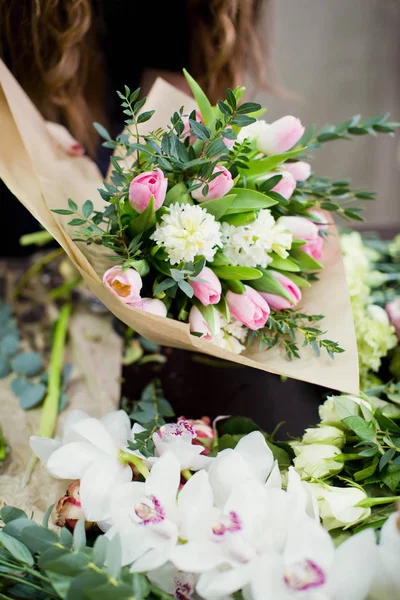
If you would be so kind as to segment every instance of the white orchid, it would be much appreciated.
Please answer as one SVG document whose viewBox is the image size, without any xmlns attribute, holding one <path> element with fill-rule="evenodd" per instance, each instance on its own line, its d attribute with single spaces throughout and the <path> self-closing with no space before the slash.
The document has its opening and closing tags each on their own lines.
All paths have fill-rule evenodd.
<svg viewBox="0 0 400 600">
<path fill-rule="evenodd" d="M 399 567 L 400 561 L 400 514 L 398 512 L 391 515 L 383 526 L 380 535 L 380 542 L 377 548 L 377 557 L 375 575 L 369 598 L 372 600 L 384 600 L 400 598 L 400 571 Z"/>
<path fill-rule="evenodd" d="M 340 527 L 343 528 L 352 526 L 365 520 L 371 515 L 371 508 L 358 506 L 359 503 L 367 498 L 366 493 L 361 489 L 357 487 L 337 487 L 324 484 L 310 483 L 309 486 L 314 497 L 318 503 L 321 518 L 324 526 L 327 531 Z"/>
<path fill-rule="evenodd" d="M 132 470 L 126 460 L 127 456 L 137 454 L 129 451 L 127 447 L 127 439 L 132 439 L 137 428 L 131 429 L 129 418 L 125 412 L 121 410 L 112 412 L 100 420 L 89 417 L 80 411 L 71 414 L 71 418 L 66 425 L 62 443 L 53 444 L 52 440 L 45 438 L 31 437 L 31 446 L 36 455 L 43 461 L 47 469 L 53 476 L 63 479 L 80 479 L 80 497 L 83 510 L 88 521 L 100 521 L 109 518 L 109 508 L 111 495 L 116 486 L 132 480 Z"/>
<path fill-rule="evenodd" d="M 374 531 L 366 530 L 350 538 L 336 549 L 330 536 L 319 523 L 308 517 L 292 522 L 283 553 L 263 554 L 252 574 L 251 580 L 244 592 L 246 600 L 263 600 L 269 598 L 277 600 L 364 600 L 370 588 L 373 574 L 373 567 L 376 554 Z M 227 586 L 225 585 L 226 573 L 221 573 L 217 585 L 222 594 Z"/>
<path fill-rule="evenodd" d="M 208 465 L 212 459 L 202 454 L 204 449 L 202 445 L 192 443 L 197 437 L 196 431 L 186 419 L 182 419 L 176 423 L 165 424 L 153 434 L 153 438 L 156 457 L 161 457 L 165 452 L 170 452 L 174 454 L 178 460 L 181 466 L 181 470 L 198 470 Z M 149 458 L 150 462 L 155 462 L 156 459 Z"/>
<path fill-rule="evenodd" d="M 148 578 L 152 584 L 157 586 L 162 590 L 180 600 L 197 600 L 199 597 L 195 591 L 196 584 L 198 579 L 198 575 L 191 573 L 187 573 L 180 571 L 171 563 L 166 563 L 165 565 L 149 572 Z"/>
<path fill-rule="evenodd" d="M 244 487 L 247 481 L 254 480 L 264 484 L 274 464 L 274 457 L 263 436 L 259 431 L 254 431 L 241 439 L 234 449 L 226 449 L 219 453 L 212 463 L 209 470 L 210 480 L 217 506 L 224 506 L 234 488 L 240 482 Z"/>
</svg>

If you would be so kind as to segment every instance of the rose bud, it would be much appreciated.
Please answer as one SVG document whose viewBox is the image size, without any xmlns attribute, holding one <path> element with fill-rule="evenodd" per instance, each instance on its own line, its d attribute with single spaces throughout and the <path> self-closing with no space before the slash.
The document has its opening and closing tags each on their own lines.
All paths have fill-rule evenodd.
<svg viewBox="0 0 400 600">
<path fill-rule="evenodd" d="M 294 238 L 306 241 L 305 245 L 301 246 L 301 249 L 317 261 L 322 258 L 323 240 L 319 235 L 319 231 L 317 226 L 313 222 L 306 218 L 300 217 L 290 217 L 280 217 L 277 221 L 278 224 L 285 229 L 291 232 Z"/>
<path fill-rule="evenodd" d="M 165 200 L 168 184 L 168 180 L 160 169 L 156 168 L 154 171 L 141 173 L 132 180 L 129 187 L 129 200 L 131 205 L 138 213 L 142 213 L 147 207 L 152 196 L 154 197 L 154 206 L 155 210 L 159 209 Z"/>
<path fill-rule="evenodd" d="M 142 287 L 142 280 L 138 272 L 131 268 L 123 272 L 121 266 L 114 266 L 106 271 L 103 277 L 103 284 L 116 296 L 125 304 L 131 304 L 140 300 L 140 291 Z"/>
<path fill-rule="evenodd" d="M 189 316 L 189 323 L 191 332 L 200 333 L 204 334 L 201 337 L 207 341 L 212 341 L 212 333 L 210 328 L 206 320 L 199 309 L 193 305 L 190 311 Z M 217 333 L 220 327 L 219 314 L 214 310 L 214 325 Z"/>
<path fill-rule="evenodd" d="M 73 531 L 78 520 L 85 516 L 80 501 L 80 481 L 75 479 L 67 488 L 65 495 L 61 497 L 57 504 L 55 509 L 56 513 L 56 517 L 55 524 L 60 527 L 66 527 L 70 530 Z M 89 529 L 93 526 L 92 522 L 85 521 L 85 530 Z"/>
<path fill-rule="evenodd" d="M 268 270 L 268 272 L 277 282 L 283 286 L 288 294 L 291 298 L 291 300 L 275 294 L 263 292 L 259 292 L 261 296 L 265 299 L 270 307 L 275 310 L 280 310 L 292 308 L 302 299 L 301 291 L 297 285 L 288 277 L 276 271 Z"/>
<path fill-rule="evenodd" d="M 394 300 L 386 304 L 386 311 L 388 315 L 391 324 L 395 327 L 398 339 L 400 339 L 400 296 L 397 296 Z"/>
<path fill-rule="evenodd" d="M 311 172 L 311 168 L 310 164 L 304 161 L 295 161 L 297 162 L 285 163 L 283 169 L 288 172 L 293 176 L 295 180 L 300 182 L 305 181 L 310 177 Z"/>
<path fill-rule="evenodd" d="M 130 304 L 133 308 L 141 310 L 145 312 L 163 317 L 167 317 L 167 307 L 160 299 L 143 298 L 137 302 Z"/>
<path fill-rule="evenodd" d="M 194 296 L 205 306 L 212 304 L 218 304 L 220 300 L 222 291 L 221 283 L 218 278 L 210 268 L 204 267 L 196 278 L 203 281 L 188 281 L 194 292 Z"/>
<path fill-rule="evenodd" d="M 198 188 L 191 192 L 192 197 L 200 202 L 221 198 L 227 194 L 232 188 L 234 184 L 231 173 L 223 165 L 217 165 L 214 169 L 213 174 L 220 172 L 218 176 L 208 183 L 204 183 Z M 208 191 L 206 195 L 203 195 L 203 190 L 207 184 L 208 186 Z M 198 180 L 194 180 L 194 184 L 202 183 Z"/>
<path fill-rule="evenodd" d="M 192 441 L 193 445 L 194 444 L 205 446 L 202 454 L 208 455 L 213 446 L 215 437 L 215 432 L 211 424 L 210 418 L 205 416 L 200 419 L 194 420 L 190 419 L 186 419 L 183 416 L 178 418 L 178 422 L 183 421 L 188 422 L 194 431 L 196 436 Z"/>
<path fill-rule="evenodd" d="M 260 131 L 257 140 L 257 147 L 263 154 L 272 155 L 283 153 L 291 149 L 300 139 L 303 135 L 305 129 L 300 120 L 292 116 L 285 116 L 264 127 Z"/>
<path fill-rule="evenodd" d="M 249 286 L 245 285 L 245 292 L 242 294 L 238 294 L 231 291 L 227 291 L 226 298 L 231 315 L 251 330 L 258 330 L 265 326 L 270 313 L 270 308 L 267 302 L 259 293 Z"/>
</svg>

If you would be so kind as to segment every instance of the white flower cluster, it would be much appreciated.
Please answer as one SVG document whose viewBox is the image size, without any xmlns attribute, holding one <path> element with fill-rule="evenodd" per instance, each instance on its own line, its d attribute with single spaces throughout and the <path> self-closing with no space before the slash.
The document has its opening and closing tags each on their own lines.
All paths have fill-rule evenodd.
<svg viewBox="0 0 400 600">
<path fill-rule="evenodd" d="M 396 598 L 400 590 L 395 558 L 388 562 L 384 560 L 396 547 L 398 556 L 400 541 L 395 518 L 390 519 L 383 529 L 380 547 L 376 546 L 374 530 L 368 528 L 335 548 L 332 538 L 320 522 L 314 497 L 323 495 L 324 490 L 318 489 L 313 496 L 310 485 L 302 481 L 294 469 L 289 467 L 286 490 L 282 489 L 281 474 L 263 435 L 257 431 L 243 437 L 234 449 L 222 450 L 214 459 L 203 455 L 204 446 L 192 444 L 196 434 L 190 422 L 183 420 L 164 426 L 154 434 L 155 456 L 147 459 L 127 449 L 127 439 L 135 435 L 137 427 L 132 432 L 127 414 L 118 410 L 99 421 L 79 412 L 72 413 L 61 442 L 33 437 L 32 446 L 51 474 L 58 478 L 80 478 L 80 497 L 84 514 L 88 520 L 96 520 L 109 539 L 119 538 L 122 551 L 121 565 L 130 565 L 131 572 L 145 572 L 152 583 L 179 599 L 229 600 L 239 590 L 247 600 L 289 600 L 297 598 L 333 600 L 366 598 L 373 584 L 375 593 L 382 584 L 390 595 L 377 595 L 372 598 Z M 329 509 L 336 500 L 326 493 L 323 519 L 328 519 Z M 132 480 L 132 465 L 142 473 L 144 481 Z M 182 476 L 187 480 L 182 487 Z"/>
<path fill-rule="evenodd" d="M 272 260 L 270 253 L 273 251 L 283 258 L 287 257 L 292 244 L 292 234 L 281 227 L 277 225 L 271 213 L 267 208 L 260 211 L 255 221 L 250 224 L 236 227 L 225 223 L 222 224 L 222 240 L 224 247 L 223 251 L 232 265 L 255 267 L 259 266 L 265 268 Z"/>
<path fill-rule="evenodd" d="M 169 212 L 163 215 L 161 221 L 150 238 L 165 249 L 172 265 L 178 264 L 183 261 L 188 262 L 193 261 L 196 256 L 203 256 L 208 261 L 212 261 L 217 248 L 221 245 L 221 226 L 212 215 L 199 205 L 181 204 L 176 203 L 169 207 Z"/>
<path fill-rule="evenodd" d="M 232 318 L 228 324 L 222 317 L 220 317 L 220 328 L 213 337 L 212 341 L 218 346 L 236 354 L 240 354 L 246 347 L 244 344 L 248 334 L 248 329 L 239 321 Z"/>
</svg>

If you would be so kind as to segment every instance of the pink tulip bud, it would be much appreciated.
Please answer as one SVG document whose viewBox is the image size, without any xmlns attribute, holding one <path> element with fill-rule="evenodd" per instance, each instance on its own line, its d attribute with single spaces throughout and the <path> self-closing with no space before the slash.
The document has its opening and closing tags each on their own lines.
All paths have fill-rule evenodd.
<svg viewBox="0 0 400 600">
<path fill-rule="evenodd" d="M 327 218 L 323 212 L 318 210 L 319 209 L 310 209 L 306 211 L 310 217 L 310 218 L 318 228 L 318 229 L 322 230 L 326 230 L 327 229 L 329 224 Z"/>
<path fill-rule="evenodd" d="M 290 199 L 296 187 L 296 181 L 293 176 L 289 171 L 283 170 L 279 173 L 272 173 L 267 177 L 262 179 L 268 179 L 279 174 L 283 176 L 281 179 L 271 190 L 283 196 L 286 200 Z"/>
<path fill-rule="evenodd" d="M 231 173 L 223 165 L 217 165 L 214 169 L 213 173 L 221 173 L 207 184 L 202 184 L 199 188 L 195 189 L 191 194 L 193 198 L 201 202 L 220 198 L 226 195 L 232 188 L 234 184 Z M 202 193 L 205 185 L 208 185 L 208 191 L 205 197 Z M 194 183 L 202 183 L 198 180 L 195 180 Z"/>
<path fill-rule="evenodd" d="M 205 306 L 219 303 L 221 297 L 222 289 L 221 284 L 218 278 L 210 268 L 204 267 L 197 276 L 198 279 L 203 281 L 188 281 L 193 289 L 195 297 Z"/>
<path fill-rule="evenodd" d="M 301 300 L 301 292 L 299 288 L 291 279 L 276 271 L 272 270 L 268 270 L 268 273 L 273 276 L 275 280 L 283 286 L 288 294 L 291 296 L 291 300 L 278 295 L 264 292 L 259 292 L 261 296 L 265 299 L 270 307 L 275 310 L 280 310 L 292 308 Z"/>
<path fill-rule="evenodd" d="M 74 480 L 67 488 L 65 495 L 60 498 L 55 508 L 56 514 L 56 519 L 55 524 L 60 527 L 66 526 L 69 530 L 73 531 L 78 520 L 85 516 L 81 505 L 80 496 L 80 484 L 79 480 Z M 89 529 L 94 526 L 92 522 L 85 521 L 85 530 Z"/>
<path fill-rule="evenodd" d="M 251 330 L 258 330 L 265 326 L 270 313 L 270 308 L 268 304 L 260 294 L 252 288 L 246 285 L 245 287 L 246 291 L 242 294 L 237 294 L 229 290 L 226 295 L 226 299 L 231 315 Z"/>
<path fill-rule="evenodd" d="M 400 341 L 400 296 L 397 296 L 394 300 L 386 304 L 386 311 L 388 315 L 390 322 L 396 329 L 397 336 Z"/>
<path fill-rule="evenodd" d="M 189 316 L 189 323 L 191 332 L 200 333 L 204 334 L 201 337 L 207 341 L 212 341 L 212 333 L 210 328 L 206 320 L 199 309 L 193 305 L 190 311 Z"/>
<path fill-rule="evenodd" d="M 131 205 L 138 213 L 142 213 L 147 207 L 152 196 L 154 197 L 154 206 L 155 210 L 158 210 L 164 202 L 168 185 L 168 180 L 160 169 L 157 167 L 154 171 L 141 173 L 132 180 L 129 187 L 129 200 Z"/>
<path fill-rule="evenodd" d="M 194 431 L 196 437 L 192 439 L 192 444 L 195 444 L 204 446 L 204 449 L 202 453 L 208 455 L 213 446 L 215 437 L 215 431 L 211 425 L 211 421 L 209 417 L 203 417 L 197 420 L 187 419 L 183 416 L 178 418 L 178 423 L 182 422 L 188 423 Z"/>
<path fill-rule="evenodd" d="M 310 176 L 311 172 L 311 168 L 310 164 L 304 161 L 295 161 L 297 162 L 285 163 L 283 169 L 288 172 L 292 174 L 292 175 L 296 181 L 303 181 L 307 180 Z"/>
<path fill-rule="evenodd" d="M 319 235 L 319 229 L 313 222 L 308 219 L 301 217 L 280 217 L 277 222 L 283 229 L 290 231 L 295 239 L 300 239 L 306 241 L 305 245 L 301 246 L 301 249 L 317 261 L 321 259 L 323 247 L 323 240 Z"/>
<path fill-rule="evenodd" d="M 163 317 L 167 317 L 167 308 L 165 304 L 161 300 L 157 299 L 146 298 L 142 298 L 142 299 L 129 305 L 135 308 L 141 310 L 145 312 Z"/>
<path fill-rule="evenodd" d="M 138 272 L 131 268 L 123 272 L 121 266 L 114 266 L 106 271 L 103 277 L 103 282 L 106 287 L 125 304 L 131 304 L 140 300 L 140 291 L 142 287 L 142 280 Z"/>
<path fill-rule="evenodd" d="M 186 116 L 182 116 L 182 121 L 184 125 L 184 128 L 182 134 L 182 141 L 183 141 L 189 137 L 190 146 L 191 145 L 193 145 L 196 141 L 198 139 L 190 134 L 190 130 L 189 115 L 184 115 Z M 195 121 L 202 123 L 203 121 L 202 116 L 199 110 L 195 110 Z"/>
<path fill-rule="evenodd" d="M 300 120 L 292 116 L 286 116 L 277 120 L 265 127 L 261 128 L 257 141 L 257 146 L 260 151 L 267 155 L 274 155 L 286 152 L 292 148 L 300 139 L 304 133 L 305 129 Z"/>
</svg>

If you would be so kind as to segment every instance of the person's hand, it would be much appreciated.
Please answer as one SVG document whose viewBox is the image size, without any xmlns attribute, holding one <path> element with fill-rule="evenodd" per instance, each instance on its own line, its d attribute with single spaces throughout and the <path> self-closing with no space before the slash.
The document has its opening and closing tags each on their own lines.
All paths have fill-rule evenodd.
<svg viewBox="0 0 400 600">
<path fill-rule="evenodd" d="M 51 121 L 46 121 L 46 127 L 50 135 L 58 146 L 66 153 L 71 156 L 83 156 L 85 152 L 84 148 L 69 132 L 66 128 L 59 124 Z"/>
</svg>

